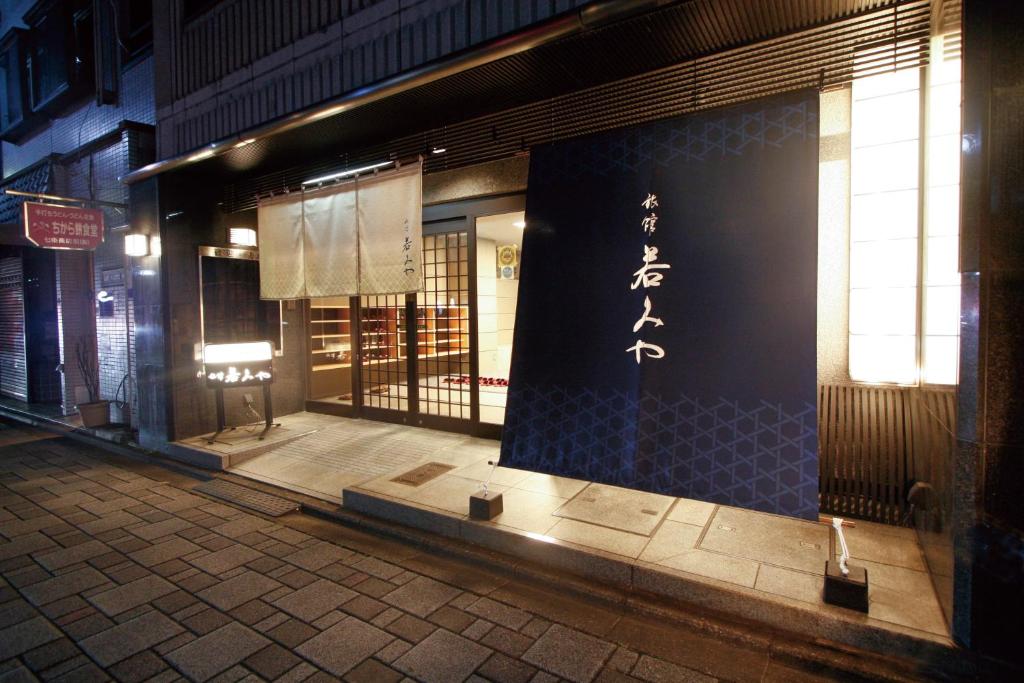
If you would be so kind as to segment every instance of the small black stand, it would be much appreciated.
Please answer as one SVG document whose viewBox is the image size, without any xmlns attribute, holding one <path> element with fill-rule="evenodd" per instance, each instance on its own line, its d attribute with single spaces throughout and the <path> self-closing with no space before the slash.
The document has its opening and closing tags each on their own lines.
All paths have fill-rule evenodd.
<svg viewBox="0 0 1024 683">
<path fill-rule="evenodd" d="M 213 444 L 218 436 L 225 431 L 233 431 L 236 427 L 227 427 L 225 414 L 223 388 L 215 388 L 215 397 L 217 424 L 217 430 L 210 436 L 206 439 L 208 444 Z"/>
<path fill-rule="evenodd" d="M 264 403 L 265 419 L 265 427 L 258 438 L 259 440 L 263 440 L 272 427 L 277 426 L 281 424 L 273 422 L 273 411 L 270 384 L 264 383 L 262 386 Z"/>
<path fill-rule="evenodd" d="M 863 567 L 848 565 L 849 575 L 843 574 L 838 561 L 828 560 L 826 564 L 824 594 L 824 602 L 831 604 L 868 613 L 869 609 L 867 570 Z"/>
<path fill-rule="evenodd" d="M 501 493 L 487 492 L 482 490 L 470 495 L 469 516 L 473 519 L 490 520 L 499 515 L 503 512 L 503 501 Z"/>
<path fill-rule="evenodd" d="M 226 421 L 224 403 L 224 389 L 220 387 L 215 389 L 215 396 L 217 423 L 217 431 L 206 439 L 208 444 L 213 444 L 218 436 L 226 431 L 234 431 L 236 427 L 226 425 Z M 264 403 L 265 419 L 265 426 L 258 438 L 259 440 L 263 440 L 272 427 L 280 426 L 280 423 L 273 422 L 273 410 L 271 392 L 269 383 L 263 383 L 262 390 Z"/>
</svg>

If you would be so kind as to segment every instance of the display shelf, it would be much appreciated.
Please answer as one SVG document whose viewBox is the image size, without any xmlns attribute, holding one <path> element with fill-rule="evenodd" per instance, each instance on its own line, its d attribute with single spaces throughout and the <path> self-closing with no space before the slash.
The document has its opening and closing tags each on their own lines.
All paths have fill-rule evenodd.
<svg viewBox="0 0 1024 683">
<path fill-rule="evenodd" d="M 352 363 L 332 363 L 330 364 L 320 364 L 316 365 L 311 368 L 313 372 L 316 372 L 344 368 L 350 368 Z"/>
</svg>

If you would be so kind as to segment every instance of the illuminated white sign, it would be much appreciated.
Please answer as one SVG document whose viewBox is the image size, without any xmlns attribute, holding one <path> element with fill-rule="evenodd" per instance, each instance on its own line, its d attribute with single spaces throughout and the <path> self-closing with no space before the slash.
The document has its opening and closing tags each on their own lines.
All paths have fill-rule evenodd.
<svg viewBox="0 0 1024 683">
<path fill-rule="evenodd" d="M 209 364 L 241 363 L 257 361 L 270 361 L 273 356 L 273 347 L 270 341 L 261 341 L 257 342 L 250 342 L 226 344 L 207 344 L 204 348 L 204 363 Z"/>
<path fill-rule="evenodd" d="M 204 374 L 208 388 L 226 388 L 265 384 L 273 381 L 272 359 L 273 355 L 273 344 L 268 341 L 259 341 L 228 344 L 209 344 L 204 347 Z"/>
</svg>

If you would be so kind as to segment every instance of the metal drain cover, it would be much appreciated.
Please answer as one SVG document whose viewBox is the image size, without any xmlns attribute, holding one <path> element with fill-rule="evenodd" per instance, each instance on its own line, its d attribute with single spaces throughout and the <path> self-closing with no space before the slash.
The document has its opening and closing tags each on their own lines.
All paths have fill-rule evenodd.
<svg viewBox="0 0 1024 683">
<path fill-rule="evenodd" d="M 243 486 L 219 479 L 214 479 L 198 485 L 193 488 L 194 492 L 200 493 L 248 508 L 270 516 L 277 517 L 299 509 L 299 503 Z"/>
<path fill-rule="evenodd" d="M 430 462 L 417 467 L 394 478 L 390 481 L 415 487 L 419 486 L 434 479 L 439 476 L 453 469 L 455 466 L 434 462 Z"/>
</svg>

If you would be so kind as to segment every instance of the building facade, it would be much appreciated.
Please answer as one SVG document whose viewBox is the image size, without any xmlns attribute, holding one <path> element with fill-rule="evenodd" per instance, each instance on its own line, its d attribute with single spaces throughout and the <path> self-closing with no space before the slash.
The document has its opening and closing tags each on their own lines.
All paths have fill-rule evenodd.
<svg viewBox="0 0 1024 683">
<path fill-rule="evenodd" d="M 106 230 L 102 244 L 93 251 L 39 249 L 25 240 L 22 211 L 24 201 L 52 201 L 25 195 L 4 195 L 4 257 L 9 280 L 4 326 L 13 336 L 4 353 L 3 396 L 29 403 L 51 406 L 46 411 L 73 416 L 78 405 L 95 399 L 113 401 L 110 419 L 116 423 L 133 424 L 134 326 L 130 274 L 126 272 L 123 237 L 128 221 L 127 190 L 119 178 L 154 158 L 153 62 L 151 44 L 151 13 L 140 3 L 37 2 L 6 2 L 2 18 L 2 147 L 4 189 L 81 200 L 70 204 L 103 208 Z M 22 329 L 24 343 L 14 343 Z"/>
<path fill-rule="evenodd" d="M 170 0 L 153 4 L 153 53 L 121 71 L 122 90 L 135 68 L 153 83 L 156 163 L 140 167 L 142 151 L 121 165 L 130 209 L 127 232 L 146 243 L 127 263 L 133 303 L 125 311 L 138 404 L 132 415 L 141 445 L 216 468 L 224 461 L 189 454 L 180 443 L 219 429 L 216 394 L 206 382 L 205 345 L 269 339 L 274 347 L 274 382 L 263 396 L 251 388 L 224 390 L 224 422 L 239 425 L 273 415 L 310 411 L 496 437 L 522 426 L 510 415 L 522 290 L 528 286 L 530 233 L 522 231 L 539 207 L 538 155 L 626 131 L 614 150 L 563 166 L 563 176 L 600 166 L 639 167 L 644 151 L 630 142 L 645 125 L 696 120 L 719 136 L 701 140 L 724 154 L 751 143 L 767 149 L 780 142 L 755 114 L 732 128 L 714 122 L 716 113 L 803 93 L 814 115 L 777 129 L 812 130 L 817 152 L 817 185 L 794 172 L 764 181 L 817 196 L 815 274 L 817 285 L 810 368 L 818 511 L 915 528 L 950 635 L 963 646 L 993 657 L 1015 660 L 1022 624 L 1020 465 L 1018 331 L 1020 226 L 1014 161 L 1022 143 L 1016 125 L 1024 70 L 1013 44 L 1024 18 L 1017 3 L 943 0 L 854 0 L 779 11 L 765 4 L 725 0 L 682 2 L 423 0 L 399 1 Z M 283 273 L 310 267 L 274 242 L 273 206 L 302 206 L 339 192 L 349 177 L 386 181 L 390 168 L 421 164 L 423 176 L 416 261 L 423 283 L 416 293 L 297 294 L 266 296 L 268 262 L 281 260 Z M 60 193 L 89 192 L 93 155 L 75 157 Z M 35 137 L 4 149 L 4 169 L 30 174 Z M 578 292 L 572 315 L 600 316 L 601 302 Z M 599 267 L 583 274 L 593 292 L 602 289 Z M 696 156 L 696 151 L 671 138 L 672 154 Z M 314 218 L 305 227 L 295 243 L 309 244 Z M 708 190 L 728 197 L 724 180 Z M 530 348 L 545 330 L 531 326 Z M 106 386 L 122 370 L 112 364 Z"/>
</svg>

